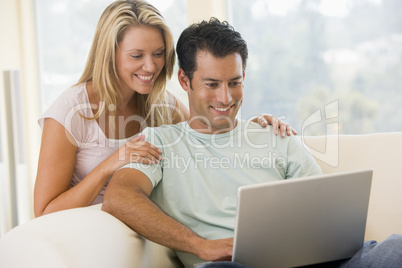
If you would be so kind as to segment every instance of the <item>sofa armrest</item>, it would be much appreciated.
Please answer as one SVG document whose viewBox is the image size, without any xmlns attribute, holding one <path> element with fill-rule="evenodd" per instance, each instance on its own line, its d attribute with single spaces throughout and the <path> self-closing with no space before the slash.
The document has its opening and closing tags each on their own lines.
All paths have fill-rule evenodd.
<svg viewBox="0 0 402 268">
<path fill-rule="evenodd" d="M 0 267 L 121 267 L 180 267 L 181 265 L 173 251 L 144 239 L 116 218 L 100 209 L 100 205 L 90 207 L 71 209 L 50 214 L 37 218 L 13 229 L 0 239 Z M 152 254 L 153 258 L 147 258 Z"/>
</svg>

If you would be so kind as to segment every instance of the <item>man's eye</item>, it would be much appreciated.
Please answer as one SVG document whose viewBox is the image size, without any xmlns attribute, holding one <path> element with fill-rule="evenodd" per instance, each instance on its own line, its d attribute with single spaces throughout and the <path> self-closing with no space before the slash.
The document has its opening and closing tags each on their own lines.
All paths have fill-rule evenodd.
<svg viewBox="0 0 402 268">
<path fill-rule="evenodd" d="M 238 82 L 230 82 L 229 85 L 231 87 L 236 87 L 241 85 L 241 82 L 237 81 Z"/>
<path fill-rule="evenodd" d="M 207 85 L 206 83 L 207 87 L 211 88 L 215 88 L 219 86 L 219 84 L 217 83 L 207 83 Z"/>
</svg>

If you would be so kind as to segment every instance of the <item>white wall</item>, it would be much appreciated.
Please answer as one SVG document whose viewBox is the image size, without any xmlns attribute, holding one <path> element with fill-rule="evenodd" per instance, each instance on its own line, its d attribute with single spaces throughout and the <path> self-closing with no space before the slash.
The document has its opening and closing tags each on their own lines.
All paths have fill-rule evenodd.
<svg viewBox="0 0 402 268">
<path fill-rule="evenodd" d="M 188 24 L 196 23 L 202 20 L 209 20 L 210 17 L 215 17 L 221 20 L 227 20 L 227 15 L 226 0 L 205 0 L 201 1 L 197 0 L 187 0 L 188 12 L 187 16 L 188 18 Z"/>
</svg>

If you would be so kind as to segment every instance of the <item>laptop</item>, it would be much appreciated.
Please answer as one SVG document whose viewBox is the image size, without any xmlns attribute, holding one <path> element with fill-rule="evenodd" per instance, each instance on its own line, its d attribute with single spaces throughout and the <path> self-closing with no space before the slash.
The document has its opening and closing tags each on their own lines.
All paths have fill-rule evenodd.
<svg viewBox="0 0 402 268">
<path fill-rule="evenodd" d="M 335 173 L 280 181 L 240 187 L 238 191 L 238 203 L 232 260 L 251 268 L 268 267 L 295 267 L 321 263 L 350 258 L 361 249 L 363 245 L 373 170 L 369 169 L 349 172 Z"/>
</svg>

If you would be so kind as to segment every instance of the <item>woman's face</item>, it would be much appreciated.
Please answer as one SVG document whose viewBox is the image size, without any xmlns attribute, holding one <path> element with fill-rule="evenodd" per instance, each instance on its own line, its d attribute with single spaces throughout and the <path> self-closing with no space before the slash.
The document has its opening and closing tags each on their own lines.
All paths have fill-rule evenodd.
<svg viewBox="0 0 402 268">
<path fill-rule="evenodd" d="M 127 29 L 121 42 L 119 42 L 116 54 L 117 71 L 122 85 L 122 93 L 126 92 L 129 93 L 134 91 L 140 94 L 149 94 L 153 87 L 155 81 L 165 64 L 165 45 L 161 30 L 155 27 L 140 26 Z"/>
</svg>

